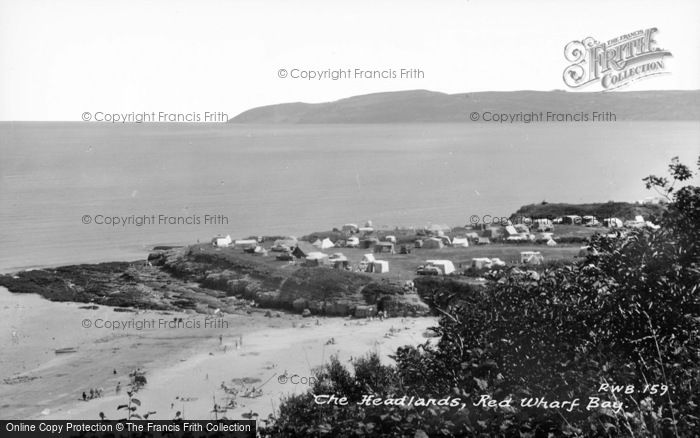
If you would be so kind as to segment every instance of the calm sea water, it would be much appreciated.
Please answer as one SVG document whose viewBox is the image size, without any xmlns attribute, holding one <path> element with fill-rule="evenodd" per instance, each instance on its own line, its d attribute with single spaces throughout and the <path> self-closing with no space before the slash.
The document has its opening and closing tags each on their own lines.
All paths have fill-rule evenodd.
<svg viewBox="0 0 700 438">
<path fill-rule="evenodd" d="M 670 158 L 677 155 L 692 165 L 700 151 L 700 122 L 629 122 L 601 124 L 539 124 L 521 125 L 457 124 L 278 126 L 213 124 L 159 124 L 123 125 L 25 122 L 0 124 L 0 272 L 30 267 L 84 262 L 139 259 L 154 245 L 192 243 L 222 233 L 240 237 L 256 234 L 300 234 L 371 219 L 376 226 L 423 226 L 429 223 L 464 224 L 470 215 L 508 215 L 521 205 L 546 200 L 552 202 L 587 202 L 641 199 L 649 195 L 640 179 L 651 173 L 663 173 Z M 82 215 L 127 216 L 184 216 L 225 215 L 230 224 L 117 226 L 82 224 Z"/>
</svg>

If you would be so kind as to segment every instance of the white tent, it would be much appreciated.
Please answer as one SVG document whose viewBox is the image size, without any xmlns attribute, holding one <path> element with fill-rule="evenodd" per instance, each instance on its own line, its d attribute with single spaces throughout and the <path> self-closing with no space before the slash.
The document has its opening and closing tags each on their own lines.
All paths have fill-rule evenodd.
<svg viewBox="0 0 700 438">
<path fill-rule="evenodd" d="M 623 227 L 623 221 L 618 218 L 607 218 L 603 220 L 604 227 L 605 226 L 611 228 L 619 228 Z"/>
<path fill-rule="evenodd" d="M 391 235 L 387 235 L 384 239 L 385 241 L 390 242 L 395 244 L 397 240 L 395 236 Z"/>
<path fill-rule="evenodd" d="M 444 275 L 450 274 L 455 271 L 454 265 L 452 261 L 446 260 L 427 260 L 427 264 L 434 266 L 439 268 Z"/>
<path fill-rule="evenodd" d="M 228 235 L 224 237 L 218 236 L 212 239 L 212 245 L 219 247 L 228 247 L 232 242 L 230 235 Z"/>
<path fill-rule="evenodd" d="M 384 260 L 374 260 L 376 261 L 372 262 L 373 272 L 378 273 L 384 273 L 389 272 L 389 262 Z"/>
<path fill-rule="evenodd" d="M 507 231 L 508 236 L 514 236 L 518 235 L 518 232 L 513 225 L 509 225 L 505 227 L 506 233 Z"/>
<path fill-rule="evenodd" d="M 328 238 L 326 237 L 321 242 L 320 249 L 328 249 L 334 247 L 334 245 L 332 241 Z"/>
<path fill-rule="evenodd" d="M 491 268 L 492 264 L 492 263 L 491 259 L 487 258 L 472 258 L 472 267 L 478 269 L 487 268 Z"/>
<path fill-rule="evenodd" d="M 319 252 L 311 252 L 306 256 L 305 260 L 307 265 L 315 266 L 324 264 L 328 263 L 329 258 L 327 254 Z"/>
<path fill-rule="evenodd" d="M 351 237 L 346 240 L 346 247 L 352 248 L 357 247 L 359 246 L 360 242 L 358 237 Z"/>
<path fill-rule="evenodd" d="M 557 242 L 552 239 L 551 239 L 546 242 L 546 245 L 552 247 L 557 245 Z"/>
<path fill-rule="evenodd" d="M 452 245 L 455 247 L 469 247 L 469 243 L 467 238 L 466 237 L 462 238 L 455 237 L 452 241 Z"/>
<path fill-rule="evenodd" d="M 364 254 L 362 260 L 362 262 L 366 263 L 370 263 L 375 261 L 374 255 L 372 254 Z"/>
<path fill-rule="evenodd" d="M 492 258 L 491 261 L 494 266 L 504 266 L 507 264 L 499 258 Z"/>
</svg>

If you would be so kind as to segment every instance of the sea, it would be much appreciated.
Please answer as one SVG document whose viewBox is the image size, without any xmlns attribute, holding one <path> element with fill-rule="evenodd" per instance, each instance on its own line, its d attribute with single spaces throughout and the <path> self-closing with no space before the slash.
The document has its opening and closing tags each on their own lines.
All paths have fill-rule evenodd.
<svg viewBox="0 0 700 438">
<path fill-rule="evenodd" d="M 363 224 L 370 220 L 376 228 L 423 227 L 432 224 L 464 225 L 473 217 L 507 217 L 522 205 L 545 201 L 573 203 L 638 200 L 657 195 L 645 189 L 642 178 L 650 174 L 665 175 L 668 163 L 675 156 L 693 167 L 700 153 L 700 122 L 645 122 L 502 124 L 478 123 L 442 124 L 298 125 L 184 124 L 116 124 L 65 122 L 1 122 L 0 127 L 0 272 L 79 263 L 144 259 L 154 246 L 207 242 L 217 235 L 231 235 L 233 239 L 257 235 L 299 236 L 352 223 Z"/>
</svg>

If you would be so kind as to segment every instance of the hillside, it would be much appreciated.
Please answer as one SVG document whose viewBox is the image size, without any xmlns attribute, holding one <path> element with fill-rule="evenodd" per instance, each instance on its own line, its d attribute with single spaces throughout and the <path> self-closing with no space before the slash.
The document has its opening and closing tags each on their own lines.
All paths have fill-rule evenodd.
<svg viewBox="0 0 700 438">
<path fill-rule="evenodd" d="M 472 112 L 517 113 L 523 112 L 586 113 L 610 111 L 616 115 L 617 121 L 628 120 L 700 120 L 700 90 L 684 91 L 597 92 L 535 91 L 487 92 L 448 94 L 423 90 L 405 91 L 378 93 L 351 97 L 331 102 L 310 104 L 301 102 L 277 104 L 249 109 L 228 121 L 232 123 L 300 124 L 323 123 L 403 123 L 426 122 L 471 122 L 469 116 Z"/>
</svg>

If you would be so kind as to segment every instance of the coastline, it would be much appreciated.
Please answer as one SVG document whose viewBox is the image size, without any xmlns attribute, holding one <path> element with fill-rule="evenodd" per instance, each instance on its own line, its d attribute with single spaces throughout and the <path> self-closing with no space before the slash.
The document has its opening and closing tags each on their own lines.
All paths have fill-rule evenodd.
<svg viewBox="0 0 700 438">
<path fill-rule="evenodd" d="M 86 329 L 80 325 L 83 319 L 97 320 L 166 319 L 181 318 L 185 321 L 201 321 L 206 315 L 185 312 L 139 311 L 132 313 L 115 312 L 113 308 L 104 305 L 92 310 L 81 304 L 52 302 L 33 294 L 14 294 L 0 287 L 0 305 L 6 316 L 0 324 L 4 334 L 0 346 L 7 353 L 0 364 L 3 371 L 0 395 L 3 400 L 2 409 L 8 417 L 39 419 L 97 419 L 101 411 L 110 419 L 117 418 L 116 406 L 126 402 L 125 390 L 115 395 L 115 386 L 118 381 L 126 388 L 129 372 L 141 368 L 149 381 L 137 394 L 143 405 L 143 412 L 156 410 L 151 419 L 172 419 L 176 410 L 183 410 L 186 418 L 214 419 L 212 396 L 222 401 L 226 395 L 221 388 L 222 381 L 230 386 L 245 380 L 258 385 L 270 379 L 259 398 L 239 398 L 239 407 L 225 412 L 231 418 L 240 418 L 243 413 L 251 411 L 264 418 L 277 406 L 282 395 L 305 391 L 307 384 L 281 384 L 277 379 L 281 373 L 309 377 L 312 369 L 325 363 L 333 353 L 342 361 L 376 350 L 385 361 L 400 345 L 425 343 L 422 333 L 437 321 L 430 317 L 366 321 L 341 318 L 308 318 L 276 311 L 277 317 L 265 317 L 259 309 L 247 314 L 224 315 L 228 328 L 159 328 L 136 330 Z M 104 397 L 82 402 L 80 394 L 90 388 L 104 388 Z M 56 354 L 55 349 L 76 348 L 76 353 Z M 244 343 L 236 350 L 235 345 L 241 337 Z M 335 344 L 325 345 L 333 337 Z"/>
</svg>

